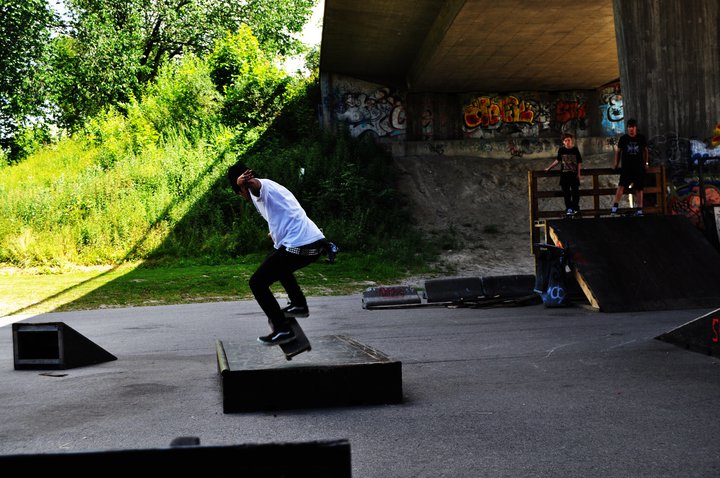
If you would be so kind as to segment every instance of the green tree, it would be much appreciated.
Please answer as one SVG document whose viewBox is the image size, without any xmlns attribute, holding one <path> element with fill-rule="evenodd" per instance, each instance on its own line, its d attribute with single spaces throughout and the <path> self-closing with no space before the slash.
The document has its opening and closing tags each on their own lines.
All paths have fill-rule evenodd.
<svg viewBox="0 0 720 478">
<path fill-rule="evenodd" d="M 69 37 L 57 38 L 53 64 L 55 71 L 55 102 L 60 106 L 64 127 L 75 128 L 86 118 L 108 105 L 120 104 L 139 94 L 142 87 L 156 78 L 160 67 L 165 61 L 190 53 L 203 57 L 211 51 L 216 40 L 224 37 L 229 32 L 237 32 L 242 24 L 250 26 L 265 51 L 281 54 L 291 54 L 301 50 L 301 43 L 292 36 L 300 31 L 310 16 L 315 0 L 158 0 L 150 2 L 143 0 L 66 0 L 66 5 L 72 14 Z"/>
<path fill-rule="evenodd" d="M 284 96 L 291 80 L 289 76 L 273 64 L 272 57 L 261 50 L 258 40 L 248 26 L 242 26 L 236 34 L 229 35 L 217 42 L 216 47 L 209 56 L 210 74 L 218 89 L 225 97 L 222 115 L 225 123 L 231 125 L 243 124 L 252 128 L 269 120 L 278 114 L 285 100 Z"/>
<path fill-rule="evenodd" d="M 50 35 L 50 30 L 55 17 L 46 0 L 0 0 L 0 147 L 12 150 L 16 145 L 14 141 L 19 129 L 26 125 L 29 116 L 39 114 L 43 106 L 43 94 L 42 66 Z M 10 158 L 14 159 L 16 152 L 10 151 Z"/>
<path fill-rule="evenodd" d="M 138 60 L 141 54 L 140 42 L 142 38 L 137 27 L 138 16 L 131 15 L 124 22 L 118 22 L 107 12 L 85 13 L 83 21 L 91 23 L 93 28 L 79 28 L 73 36 L 59 36 L 54 39 L 52 52 L 49 56 L 49 66 L 52 73 L 49 78 L 52 92 L 52 101 L 60 111 L 58 122 L 60 126 L 71 131 L 82 125 L 85 119 L 96 115 L 106 107 L 125 103 L 139 94 L 141 87 L 141 80 L 146 69 Z"/>
</svg>

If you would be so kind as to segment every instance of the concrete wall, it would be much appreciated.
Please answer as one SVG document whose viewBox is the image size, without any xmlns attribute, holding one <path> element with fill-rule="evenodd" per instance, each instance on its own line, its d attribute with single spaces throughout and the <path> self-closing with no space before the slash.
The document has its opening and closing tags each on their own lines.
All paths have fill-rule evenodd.
<svg viewBox="0 0 720 478">
<path fill-rule="evenodd" d="M 531 157 L 551 157 L 556 153 L 562 132 L 575 133 L 582 154 L 611 153 L 618 137 L 624 132 L 624 119 L 633 118 L 639 120 L 640 132 L 648 137 L 652 163 L 666 167 L 669 182 L 668 203 L 673 213 L 684 214 L 701 226 L 700 189 L 697 164 L 692 156 L 691 142 L 698 140 L 707 143 L 720 119 L 720 0 L 613 0 L 621 80 L 595 90 L 550 92 L 532 91 L 512 92 L 414 93 L 328 73 L 321 74 L 323 94 L 323 120 L 326 128 L 346 128 L 355 136 L 370 134 L 377 136 L 395 156 L 437 155 L 500 158 Z M 704 183 L 706 204 L 720 204 L 720 158 L 706 164 Z"/>
<path fill-rule="evenodd" d="M 624 131 L 623 100 L 618 82 L 594 90 L 551 92 L 528 91 L 509 93 L 409 93 L 400 89 L 325 72 L 321 77 L 324 123 L 326 128 L 346 128 L 355 137 L 367 134 L 375 136 L 391 150 L 394 156 L 404 156 L 430 154 L 508 158 L 524 156 L 529 157 L 550 157 L 555 155 L 561 143 L 561 134 L 567 132 L 574 134 L 583 155 L 612 151 L 616 137 Z"/>
<path fill-rule="evenodd" d="M 554 157 L 561 143 L 560 134 L 567 131 L 576 134 L 576 142 L 584 157 L 601 154 L 611 159 L 617 139 L 625 130 L 625 113 L 628 99 L 619 81 L 591 91 L 553 92 L 521 92 L 509 94 L 476 93 L 464 94 L 408 93 L 399 89 L 346 77 L 323 73 L 321 77 L 323 123 L 325 128 L 344 128 L 356 137 L 366 134 L 373 135 L 395 157 L 406 157 L 435 155 L 448 157 L 465 156 L 505 160 L 517 158 L 541 159 Z M 670 213 L 685 215 L 701 229 L 706 228 L 700 205 L 700 185 L 693 160 L 689 139 L 675 132 L 657 133 L 666 123 L 640 120 L 642 131 L 648 136 L 652 163 L 666 166 L 668 181 L 667 205 Z M 704 183 L 706 205 L 720 205 L 720 159 L 706 164 Z M 636 110 L 678 110 L 679 106 L 668 106 L 669 103 L 685 104 L 683 94 L 678 93 L 678 102 L 667 98 L 633 98 Z M 702 130 L 705 126 L 701 120 L 696 127 Z M 651 124 L 655 133 L 645 133 Z M 709 128 L 707 138 L 713 133 Z"/>
</svg>

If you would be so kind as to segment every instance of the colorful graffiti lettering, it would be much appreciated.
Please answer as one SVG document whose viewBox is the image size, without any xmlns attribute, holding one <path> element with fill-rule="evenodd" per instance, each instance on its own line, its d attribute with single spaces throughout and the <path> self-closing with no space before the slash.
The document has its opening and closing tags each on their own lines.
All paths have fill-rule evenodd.
<svg viewBox="0 0 720 478">
<path fill-rule="evenodd" d="M 588 108 L 586 99 L 579 94 L 569 94 L 572 98 L 541 101 L 536 99 L 521 98 L 517 96 L 482 96 L 474 98 L 463 110 L 463 117 L 465 137 L 477 137 L 486 139 L 500 133 L 518 135 L 525 137 L 537 137 L 547 132 L 572 132 L 578 135 L 587 129 Z M 503 127 L 512 125 L 511 130 Z"/>
<path fill-rule="evenodd" d="M 599 107 L 601 115 L 601 121 L 604 134 L 609 136 L 622 134 L 624 131 L 624 107 L 623 98 L 620 91 L 620 83 L 614 83 L 601 91 L 601 95 Z"/>
<path fill-rule="evenodd" d="M 713 135 L 710 141 L 710 146 L 714 148 L 715 147 L 719 147 L 720 145 L 720 122 L 718 122 L 715 126 L 715 127 L 712 133 Z"/>
<path fill-rule="evenodd" d="M 554 119 L 551 125 L 552 129 L 559 132 L 569 132 L 577 134 L 587 129 L 586 121 L 587 117 L 587 102 L 583 97 L 577 96 L 572 99 L 559 99 L 555 102 L 554 111 Z"/>
<path fill-rule="evenodd" d="M 521 123 L 532 124 L 534 119 L 534 112 L 531 104 L 514 96 L 496 97 L 483 96 L 473 100 L 471 103 L 464 108 L 464 121 L 466 126 L 470 128 L 480 127 L 490 129 L 498 127 L 502 123 Z"/>
<path fill-rule="evenodd" d="M 568 101 L 560 100 L 556 102 L 555 113 L 555 119 L 560 123 L 567 123 L 573 120 L 583 120 L 586 118 L 587 106 L 585 101 Z"/>
</svg>

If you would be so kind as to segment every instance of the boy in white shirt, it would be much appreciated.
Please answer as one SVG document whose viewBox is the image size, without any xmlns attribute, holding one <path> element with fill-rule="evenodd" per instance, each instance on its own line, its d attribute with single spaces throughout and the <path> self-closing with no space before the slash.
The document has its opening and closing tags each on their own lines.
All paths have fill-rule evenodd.
<svg viewBox="0 0 720 478">
<path fill-rule="evenodd" d="M 232 189 L 247 200 L 251 201 L 268 224 L 270 237 L 274 244 L 274 251 L 267 257 L 250 278 L 249 285 L 258 303 L 266 315 L 272 331 L 269 335 L 257 338 L 259 342 L 265 345 L 277 345 L 290 342 L 296 338 L 288 322 L 288 317 L 307 317 L 309 313 L 306 299 L 295 278 L 294 272 L 316 261 L 325 250 L 328 244 L 323 234 L 313 221 L 309 218 L 293 194 L 283 186 L 271 180 L 256 178 L 251 170 L 241 163 L 237 163 L 229 169 L 228 176 Z M 288 307 L 282 310 L 269 287 L 278 280 L 287 292 L 290 302 Z"/>
</svg>

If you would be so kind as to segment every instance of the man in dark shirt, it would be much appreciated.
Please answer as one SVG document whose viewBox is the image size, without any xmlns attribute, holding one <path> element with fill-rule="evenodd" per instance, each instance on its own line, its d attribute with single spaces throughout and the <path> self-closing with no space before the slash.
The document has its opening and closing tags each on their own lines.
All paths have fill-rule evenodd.
<svg viewBox="0 0 720 478">
<path fill-rule="evenodd" d="M 574 144 L 574 139 L 572 134 L 566 133 L 563 136 L 563 146 L 559 148 L 556 159 L 544 170 L 549 171 L 557 165 L 561 165 L 561 170 L 560 185 L 563 193 L 567 216 L 571 216 L 579 214 L 579 191 L 580 183 L 582 158 L 578 148 Z"/>
<path fill-rule="evenodd" d="M 625 187 L 632 185 L 637 194 L 637 208 L 636 215 L 643 216 L 643 199 L 644 183 L 646 170 L 649 164 L 649 157 L 647 140 L 642 134 L 638 134 L 636 120 L 630 119 L 627 123 L 627 133 L 620 137 L 615 151 L 614 166 L 616 170 L 621 166 L 619 183 L 617 188 L 613 205 L 611 211 L 613 215 L 617 215 L 619 203 L 624 193 Z"/>
</svg>

